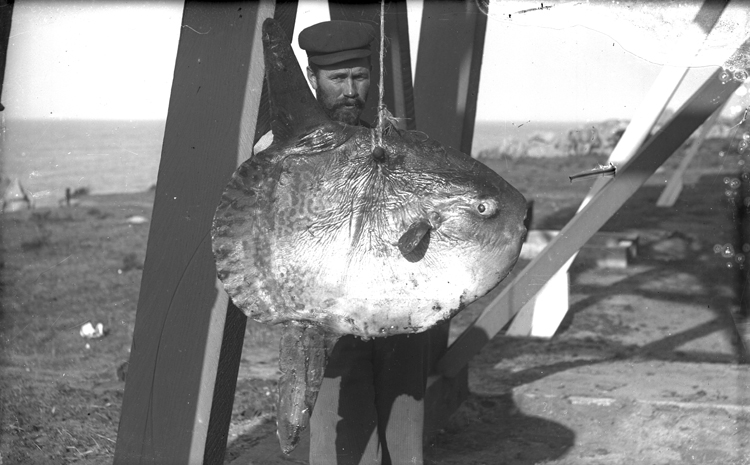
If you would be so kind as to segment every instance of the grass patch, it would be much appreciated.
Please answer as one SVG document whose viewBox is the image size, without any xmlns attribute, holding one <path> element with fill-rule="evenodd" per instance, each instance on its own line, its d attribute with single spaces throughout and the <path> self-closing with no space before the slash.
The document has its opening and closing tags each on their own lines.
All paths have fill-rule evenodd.
<svg viewBox="0 0 750 465">
<path fill-rule="evenodd" d="M 127 224 L 125 218 L 136 214 L 150 217 L 153 192 L 126 196 L 96 196 L 97 205 L 7 213 L 2 216 L 4 263 L 0 277 L 2 287 L 0 325 L 2 353 L 0 372 L 0 454 L 6 463 L 111 463 L 116 438 L 123 384 L 117 377 L 117 369 L 129 356 L 142 268 L 140 257 L 145 255 L 148 229 Z M 79 334 L 80 327 L 88 321 L 103 324 L 109 334 L 100 340 L 85 340 Z M 117 273 L 122 266 L 131 266 L 128 273 Z"/>
</svg>

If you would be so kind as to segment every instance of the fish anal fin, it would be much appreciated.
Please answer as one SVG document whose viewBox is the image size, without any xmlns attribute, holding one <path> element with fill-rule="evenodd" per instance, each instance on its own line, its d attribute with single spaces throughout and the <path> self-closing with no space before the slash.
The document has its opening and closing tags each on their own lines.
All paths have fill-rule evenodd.
<svg viewBox="0 0 750 465">
<path fill-rule="evenodd" d="M 279 404 L 277 410 L 277 433 L 282 451 L 286 454 L 291 453 L 299 442 L 302 432 L 306 429 L 322 383 L 327 359 L 327 345 L 334 342 L 323 328 L 296 321 L 285 322 L 280 342 L 279 366 L 282 373 L 279 382 Z"/>
</svg>

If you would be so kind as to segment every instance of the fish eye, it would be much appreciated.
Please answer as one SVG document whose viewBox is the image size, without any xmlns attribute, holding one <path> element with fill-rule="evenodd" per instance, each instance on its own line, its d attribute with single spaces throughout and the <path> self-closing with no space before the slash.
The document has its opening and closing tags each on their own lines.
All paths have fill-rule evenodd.
<svg viewBox="0 0 750 465">
<path fill-rule="evenodd" d="M 475 210 L 483 217 L 490 217 L 496 214 L 498 210 L 498 206 L 494 199 L 483 199 L 475 202 L 474 205 Z"/>
</svg>

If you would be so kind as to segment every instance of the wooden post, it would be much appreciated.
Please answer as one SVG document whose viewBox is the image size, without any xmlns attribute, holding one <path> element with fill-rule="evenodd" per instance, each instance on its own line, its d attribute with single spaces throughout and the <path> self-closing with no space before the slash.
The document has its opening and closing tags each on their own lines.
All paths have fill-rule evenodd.
<svg viewBox="0 0 750 465">
<path fill-rule="evenodd" d="M 719 80 L 720 68 L 709 77 L 701 87 L 660 131 L 649 139 L 633 158 L 619 168 L 617 176 L 606 180 L 606 184 L 576 216 L 569 222 L 544 251 L 531 262 L 487 307 L 477 319 L 454 343 L 439 363 L 440 372 L 449 377 L 459 373 L 472 357 L 507 324 L 514 314 L 526 304 L 564 263 L 586 243 L 593 235 L 688 137 L 699 126 L 721 105 L 727 100 L 740 84 L 735 81 L 724 84 Z M 742 46 L 750 46 L 750 40 Z"/>
<path fill-rule="evenodd" d="M 4 110 L 2 103 L 2 93 L 6 63 L 7 53 L 11 27 L 13 6 L 13 1 L 4 0 L 0 0 L 0 112 Z"/>
<path fill-rule="evenodd" d="M 414 87 L 414 101 L 416 121 L 416 128 L 445 145 L 453 147 L 471 155 L 479 81 L 487 18 L 478 8 L 474 1 L 455 2 L 424 2 Z M 468 394 L 468 369 L 465 365 L 451 380 L 435 374 L 429 378 L 425 402 L 425 437 L 428 438 L 437 432 Z M 434 367 L 447 348 L 449 328 L 448 324 L 432 329 L 430 358 Z"/>
<path fill-rule="evenodd" d="M 231 413 L 246 319 L 230 302 L 217 278 L 211 247 L 210 229 L 216 205 L 231 174 L 252 149 L 263 76 L 263 61 L 260 35 L 263 20 L 274 13 L 274 1 L 249 1 L 209 3 L 188 0 L 185 4 L 153 211 L 116 448 L 114 464 L 222 463 Z"/>
<path fill-rule="evenodd" d="M 453 147 L 467 154 L 471 154 L 481 66 L 488 17 L 479 9 L 475 1 L 452 1 L 448 2 L 424 2 L 420 40 L 415 74 L 414 93 L 417 128 L 446 145 Z"/>
</svg>

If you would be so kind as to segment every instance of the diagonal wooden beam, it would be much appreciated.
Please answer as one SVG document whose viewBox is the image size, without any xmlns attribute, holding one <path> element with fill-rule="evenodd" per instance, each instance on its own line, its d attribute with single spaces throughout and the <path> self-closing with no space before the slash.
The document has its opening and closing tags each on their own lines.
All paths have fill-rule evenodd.
<svg viewBox="0 0 750 465">
<path fill-rule="evenodd" d="M 565 263 L 635 193 L 667 158 L 720 106 L 727 100 L 740 84 L 734 81 L 724 84 L 719 78 L 721 70 L 717 69 L 691 98 L 680 108 L 671 121 L 645 143 L 635 156 L 618 169 L 617 177 L 603 182 L 607 183 L 591 200 L 563 229 L 543 252 L 538 256 L 494 299 L 477 319 L 453 344 L 438 365 L 440 372 L 447 377 L 455 376 L 482 347 L 503 328 L 514 315 L 514 309 L 521 309 Z M 750 40 L 742 46 L 750 46 Z"/>
</svg>

